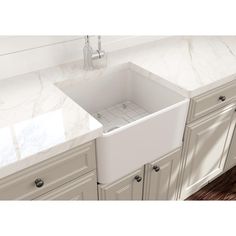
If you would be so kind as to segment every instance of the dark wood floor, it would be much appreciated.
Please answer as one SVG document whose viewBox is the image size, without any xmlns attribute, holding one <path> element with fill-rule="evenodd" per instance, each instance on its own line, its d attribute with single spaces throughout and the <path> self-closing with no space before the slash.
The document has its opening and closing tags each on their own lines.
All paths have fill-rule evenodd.
<svg viewBox="0 0 236 236">
<path fill-rule="evenodd" d="M 236 167 L 234 167 L 221 176 L 216 179 L 212 182 L 207 185 L 194 194 L 190 196 L 187 200 L 236 200 Z"/>
</svg>

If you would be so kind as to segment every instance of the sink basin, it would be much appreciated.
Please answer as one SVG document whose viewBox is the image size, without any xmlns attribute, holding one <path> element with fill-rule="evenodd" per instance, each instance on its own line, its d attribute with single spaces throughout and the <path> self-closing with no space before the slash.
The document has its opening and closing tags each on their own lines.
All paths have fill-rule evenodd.
<svg viewBox="0 0 236 236">
<path fill-rule="evenodd" d="M 143 165 L 157 159 L 176 148 L 180 147 L 182 143 L 182 139 L 187 113 L 189 100 L 158 82 L 158 78 L 152 75 L 143 69 L 132 63 L 126 63 L 115 67 L 107 69 L 101 72 L 93 73 L 85 78 L 78 80 L 65 81 L 57 85 L 59 88 L 103 124 L 104 130 L 103 135 L 96 140 L 98 182 L 103 184 L 112 182 L 139 168 Z"/>
</svg>

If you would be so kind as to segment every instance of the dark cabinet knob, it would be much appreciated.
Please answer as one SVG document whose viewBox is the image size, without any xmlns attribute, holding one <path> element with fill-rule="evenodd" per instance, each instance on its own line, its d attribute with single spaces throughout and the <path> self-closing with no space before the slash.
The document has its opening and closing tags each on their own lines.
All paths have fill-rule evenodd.
<svg viewBox="0 0 236 236">
<path fill-rule="evenodd" d="M 138 183 L 139 182 L 142 180 L 142 176 L 141 178 L 138 174 L 136 177 L 135 175 L 135 179 Z"/>
<path fill-rule="evenodd" d="M 44 181 L 42 179 L 38 178 L 35 180 L 35 184 L 37 188 L 41 188 L 44 184 Z"/>
<path fill-rule="evenodd" d="M 226 96 L 221 96 L 220 95 L 219 100 L 223 102 L 224 101 L 226 100 Z"/>
<path fill-rule="evenodd" d="M 157 172 L 160 170 L 160 167 L 156 165 L 154 165 L 153 168 L 154 171 Z"/>
</svg>

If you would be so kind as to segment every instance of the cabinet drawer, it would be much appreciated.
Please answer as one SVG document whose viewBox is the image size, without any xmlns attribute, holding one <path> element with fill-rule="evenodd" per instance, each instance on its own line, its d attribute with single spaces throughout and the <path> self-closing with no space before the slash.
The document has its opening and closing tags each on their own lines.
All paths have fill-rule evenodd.
<svg viewBox="0 0 236 236">
<path fill-rule="evenodd" d="M 97 189 L 96 172 L 94 171 L 67 183 L 43 195 L 36 199 L 34 200 L 96 200 L 98 199 L 97 194 Z"/>
<path fill-rule="evenodd" d="M 40 163 L 10 176 L 0 180 L 0 199 L 4 200 L 19 199 L 32 199 L 45 193 L 53 189 L 90 171 L 96 169 L 95 154 L 95 149 L 94 142 L 90 142 L 58 155 Z M 45 183 L 40 187 L 36 187 L 35 180 L 40 179 Z"/>
<path fill-rule="evenodd" d="M 190 122 L 199 118 L 205 115 L 210 112 L 214 111 L 228 104 L 233 101 L 236 97 L 236 81 L 227 84 L 226 85 L 203 94 L 192 99 L 191 100 L 190 104 L 190 108 L 188 116 L 188 122 Z"/>
</svg>

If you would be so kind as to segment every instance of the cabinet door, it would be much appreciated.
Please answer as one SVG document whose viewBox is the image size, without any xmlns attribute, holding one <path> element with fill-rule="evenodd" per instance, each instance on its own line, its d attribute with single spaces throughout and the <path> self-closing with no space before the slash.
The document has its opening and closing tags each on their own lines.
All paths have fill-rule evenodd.
<svg viewBox="0 0 236 236">
<path fill-rule="evenodd" d="M 226 171 L 236 165 L 236 126 L 234 132 L 234 133 L 231 143 L 230 148 L 227 159 L 226 163 L 225 170 Z"/>
<path fill-rule="evenodd" d="M 181 199 L 184 199 L 192 194 L 198 190 L 214 178 L 223 172 L 223 170 L 231 139 L 235 123 L 234 111 L 235 107 L 231 106 L 225 108 L 202 119 L 192 124 L 186 126 L 186 133 L 184 146 L 183 161 L 183 174 L 181 194 Z"/>
<path fill-rule="evenodd" d="M 118 180 L 111 184 L 98 186 L 99 190 L 99 200 L 142 200 L 143 182 L 144 168 L 142 168 Z"/>
<path fill-rule="evenodd" d="M 98 199 L 97 194 L 96 172 L 90 172 L 90 173 L 83 176 L 67 183 L 51 191 L 50 192 L 39 197 L 35 200 L 96 200 Z"/>
<path fill-rule="evenodd" d="M 177 182 L 179 174 L 180 158 L 181 152 L 180 148 L 169 153 L 162 158 L 150 164 L 145 165 L 145 173 L 144 194 L 144 200 L 177 200 Z"/>
</svg>

